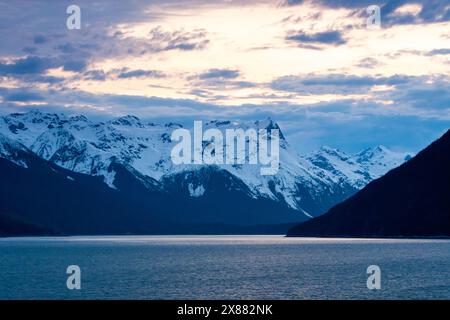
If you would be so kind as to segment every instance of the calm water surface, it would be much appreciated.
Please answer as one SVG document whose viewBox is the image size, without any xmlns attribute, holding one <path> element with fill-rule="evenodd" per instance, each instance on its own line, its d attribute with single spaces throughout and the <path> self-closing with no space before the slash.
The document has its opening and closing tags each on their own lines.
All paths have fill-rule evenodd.
<svg viewBox="0 0 450 320">
<path fill-rule="evenodd" d="M 288 238 L 277 236 L 119 236 L 113 237 L 25 238 L 0 238 L 0 299 L 399 299 L 450 299 L 450 240 L 391 240 Z M 68 265 L 77 265 L 81 267 L 82 290 L 68 290 L 66 286 L 66 269 Z M 366 286 L 367 277 L 366 270 L 369 265 L 379 265 L 382 271 L 381 290 L 368 290 Z"/>
</svg>

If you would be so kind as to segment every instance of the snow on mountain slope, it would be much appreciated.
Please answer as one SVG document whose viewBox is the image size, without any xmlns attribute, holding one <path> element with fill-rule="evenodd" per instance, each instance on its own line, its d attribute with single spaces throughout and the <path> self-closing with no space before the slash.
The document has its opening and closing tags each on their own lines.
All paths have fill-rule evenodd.
<svg viewBox="0 0 450 320">
<path fill-rule="evenodd" d="M 22 144 L 11 139 L 0 133 L 0 157 L 8 160 L 22 167 L 27 168 L 27 163 L 22 159 L 18 153 L 21 151 L 24 152 L 30 152 Z"/>
<path fill-rule="evenodd" d="M 169 156 L 175 143 L 171 139 L 172 131 L 182 126 L 176 123 L 160 124 L 146 123 L 133 116 L 122 117 L 105 122 L 92 122 L 83 116 L 70 117 L 33 111 L 28 113 L 8 115 L 0 118 L 0 133 L 21 143 L 43 158 L 67 169 L 86 174 L 103 176 L 106 184 L 115 189 L 115 173 L 110 164 L 119 163 L 124 165 L 142 180 L 160 181 L 159 189 L 171 189 L 163 184 L 179 180 L 171 177 L 181 176 L 185 179 L 193 179 L 191 173 L 206 165 L 174 165 Z M 280 130 L 280 164 L 278 174 L 271 176 L 260 176 L 260 165 L 238 165 L 222 164 L 211 166 L 219 170 L 225 170 L 246 184 L 245 192 L 252 198 L 266 198 L 285 203 L 289 207 L 299 210 L 309 217 L 320 214 L 333 205 L 351 195 L 372 180 L 405 161 L 407 155 L 395 153 L 384 147 L 369 149 L 355 155 L 350 156 L 341 151 L 324 147 L 317 152 L 306 156 L 299 156 L 290 146 Z M 242 123 L 227 121 L 211 121 L 202 123 L 204 130 L 212 128 L 224 131 L 228 129 L 280 129 L 276 123 L 268 120 Z M 186 193 L 195 198 L 205 196 L 208 192 L 206 183 L 197 180 L 186 183 Z M 240 188 L 236 183 L 228 188 Z M 204 148 L 209 144 L 205 141 Z"/>
</svg>

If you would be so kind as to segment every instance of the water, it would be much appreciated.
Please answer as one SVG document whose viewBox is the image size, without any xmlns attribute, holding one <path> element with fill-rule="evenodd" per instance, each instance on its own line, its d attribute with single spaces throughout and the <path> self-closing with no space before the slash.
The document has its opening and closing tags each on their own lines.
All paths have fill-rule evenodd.
<svg viewBox="0 0 450 320">
<path fill-rule="evenodd" d="M 390 240 L 287 238 L 275 236 L 126 236 L 120 237 L 19 238 L 0 239 L 0 299 L 450 299 L 450 240 Z M 82 290 L 68 290 L 66 286 L 66 267 L 73 264 L 81 266 Z M 369 265 L 378 265 L 381 269 L 381 290 L 368 290 L 366 285 L 367 277 L 366 270 Z"/>
</svg>

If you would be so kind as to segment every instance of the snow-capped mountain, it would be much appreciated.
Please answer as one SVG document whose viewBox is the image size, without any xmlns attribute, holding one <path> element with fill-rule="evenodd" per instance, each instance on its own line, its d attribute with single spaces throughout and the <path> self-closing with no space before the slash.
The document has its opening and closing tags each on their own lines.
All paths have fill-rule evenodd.
<svg viewBox="0 0 450 320">
<path fill-rule="evenodd" d="M 328 147 L 323 147 L 319 150 L 307 156 L 307 159 L 317 166 L 330 172 L 341 182 L 348 183 L 357 189 L 361 189 L 371 181 L 382 176 L 390 170 L 409 160 L 412 157 L 410 153 L 394 152 L 385 147 L 380 145 L 372 148 L 368 148 L 354 155 L 349 155 L 344 152 L 337 149 L 333 149 Z"/>
<path fill-rule="evenodd" d="M 370 179 L 375 179 L 382 176 L 389 170 L 398 166 L 404 162 L 410 160 L 413 154 L 401 152 L 394 152 L 390 150 L 384 146 L 378 146 L 374 148 L 369 148 L 358 153 L 353 156 L 354 161 L 361 165 L 370 175 Z"/>
<path fill-rule="evenodd" d="M 158 124 L 145 122 L 133 116 L 120 117 L 106 122 L 93 122 L 83 116 L 70 117 L 62 114 L 50 114 L 36 111 L 25 113 L 18 113 L 0 117 L 0 133 L 11 140 L 19 142 L 44 159 L 70 170 L 80 173 L 103 177 L 105 183 L 112 188 L 120 188 L 116 180 L 116 171 L 113 164 L 120 164 L 142 182 L 147 188 L 164 192 L 177 192 L 191 198 L 200 199 L 214 191 L 215 180 L 210 177 L 226 177 L 224 184 L 228 190 L 237 191 L 253 199 L 264 199 L 280 203 L 309 217 L 317 216 L 363 187 L 372 180 L 379 177 L 408 159 L 409 155 L 393 152 L 382 146 L 366 150 L 355 155 L 348 155 L 341 151 L 325 147 L 314 153 L 304 156 L 298 155 L 288 143 L 280 130 L 280 163 L 278 173 L 272 176 L 261 176 L 259 165 L 208 165 L 209 170 L 204 171 L 205 165 L 173 165 L 170 155 L 175 142 L 171 141 L 172 131 L 182 126 L 176 123 Z M 281 129 L 273 120 L 268 120 L 242 123 L 226 121 L 210 121 L 203 124 L 205 129 L 212 128 L 221 130 L 237 128 L 246 129 Z"/>
</svg>

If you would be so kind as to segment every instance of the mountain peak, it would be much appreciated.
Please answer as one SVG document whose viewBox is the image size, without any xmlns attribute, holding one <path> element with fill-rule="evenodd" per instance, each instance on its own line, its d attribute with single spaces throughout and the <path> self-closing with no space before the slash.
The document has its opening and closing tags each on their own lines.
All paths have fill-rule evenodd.
<svg viewBox="0 0 450 320">
<path fill-rule="evenodd" d="M 383 145 L 379 145 L 377 146 L 365 149 L 361 152 L 357 153 L 353 156 L 357 162 L 362 163 L 370 161 L 378 160 L 382 159 L 404 159 L 406 160 L 411 158 L 412 154 L 408 152 L 395 152 Z"/>
<path fill-rule="evenodd" d="M 127 115 L 125 116 L 119 117 L 111 121 L 111 124 L 121 126 L 137 127 L 141 128 L 145 126 L 144 125 L 137 116 Z"/>
<path fill-rule="evenodd" d="M 283 134 L 281 129 L 277 122 L 272 119 L 271 117 L 267 117 L 266 119 L 262 120 L 258 120 L 253 123 L 260 129 L 265 129 L 270 133 L 271 130 L 278 130 L 279 132 L 279 136 L 280 140 L 284 141 L 286 140 L 284 135 Z"/>
<path fill-rule="evenodd" d="M 232 124 L 231 121 L 225 120 L 227 121 L 214 120 L 212 120 L 205 123 L 205 126 L 214 126 L 218 127 L 223 126 L 230 126 Z"/>
<path fill-rule="evenodd" d="M 367 148 L 357 154 L 361 155 L 365 154 L 369 155 L 384 153 L 390 153 L 392 152 L 390 149 L 383 145 L 378 145 L 376 146 Z"/>
<path fill-rule="evenodd" d="M 165 127 L 172 128 L 183 128 L 183 125 L 182 125 L 178 123 L 170 122 L 166 124 L 165 123 Z"/>
<path fill-rule="evenodd" d="M 277 123 L 270 117 L 266 117 L 268 118 L 261 120 L 257 120 L 253 123 L 256 125 L 261 128 L 274 129 L 279 129 L 279 127 Z"/>
<path fill-rule="evenodd" d="M 348 158 L 349 160 L 349 155 L 342 151 L 336 148 L 334 148 L 327 146 L 322 146 L 316 154 L 317 155 L 321 156 L 338 158 L 341 160 L 346 161 Z"/>
<path fill-rule="evenodd" d="M 72 122 L 88 122 L 88 120 L 86 116 L 82 115 L 75 115 L 77 116 L 73 116 L 69 118 L 69 121 Z"/>
<path fill-rule="evenodd" d="M 373 151 L 382 152 L 387 152 L 392 151 L 383 145 L 379 145 L 373 148 L 375 150 Z"/>
</svg>

